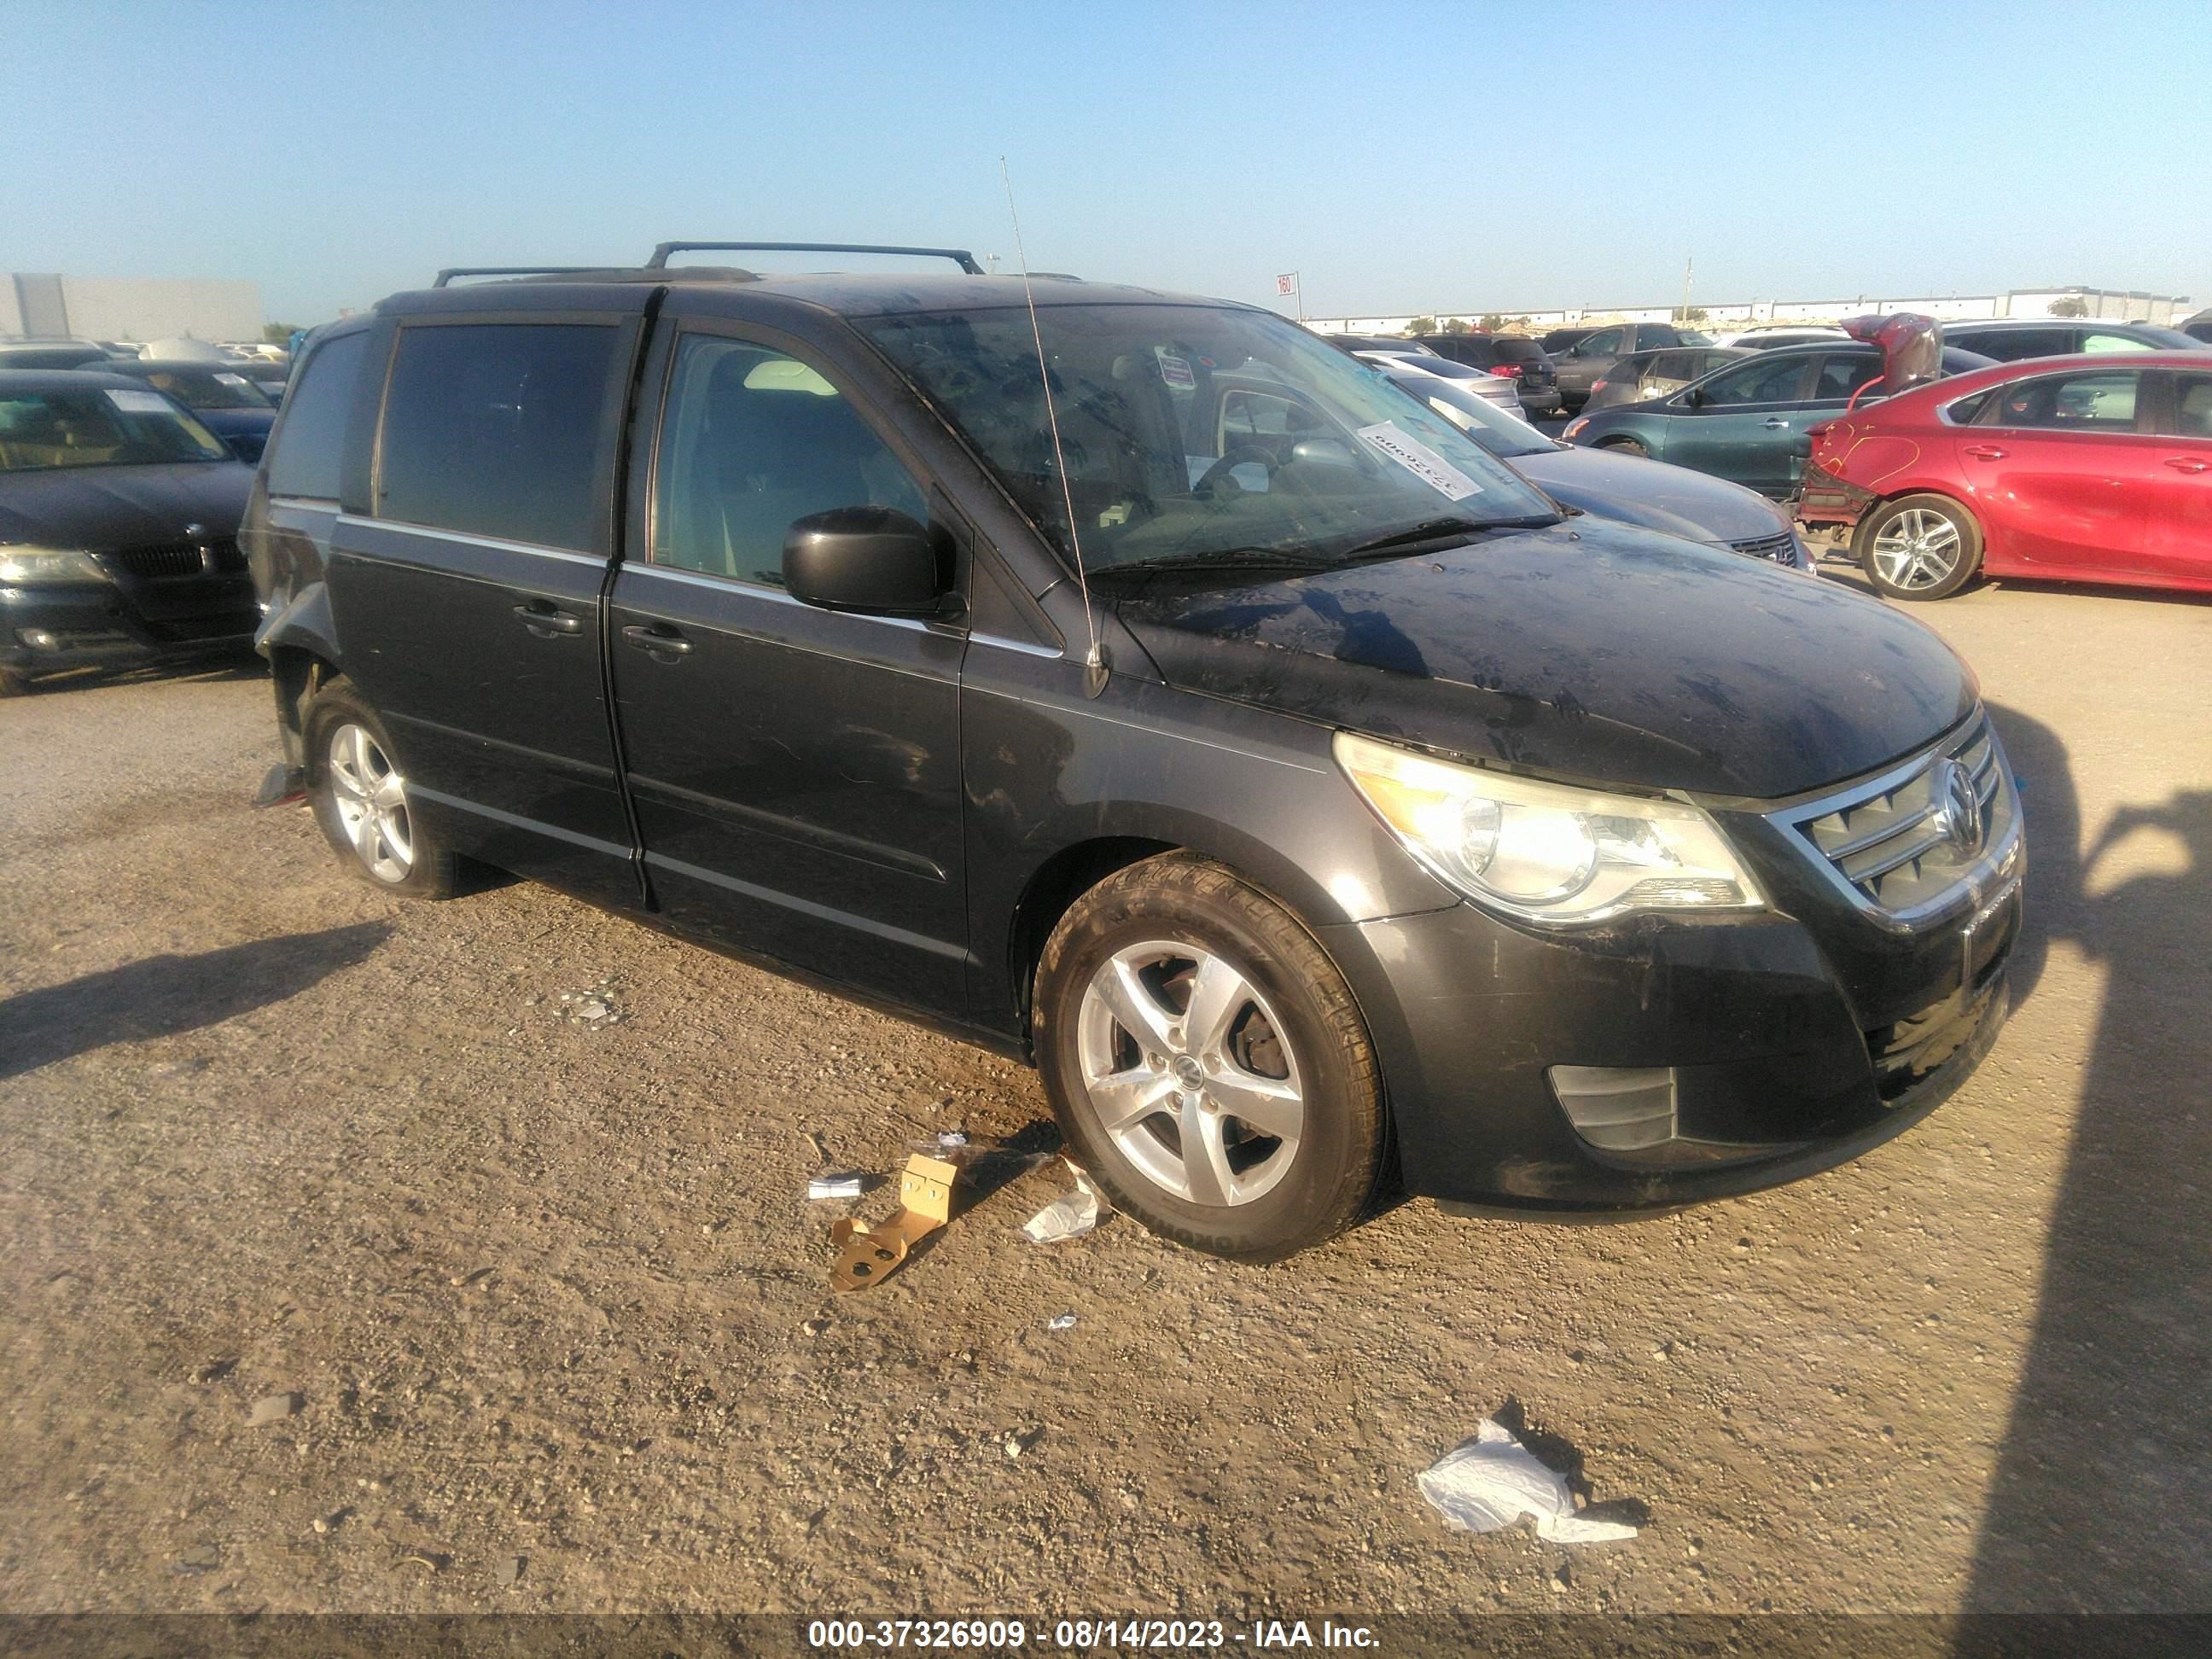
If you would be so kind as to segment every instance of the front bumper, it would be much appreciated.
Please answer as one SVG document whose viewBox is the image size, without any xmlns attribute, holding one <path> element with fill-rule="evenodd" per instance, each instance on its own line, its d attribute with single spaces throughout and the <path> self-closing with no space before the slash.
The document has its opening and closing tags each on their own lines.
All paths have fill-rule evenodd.
<svg viewBox="0 0 2212 1659">
<path fill-rule="evenodd" d="M 48 584 L 0 586 L 0 665 L 28 675 L 83 667 L 126 665 L 247 647 L 259 619 L 249 578 L 226 574 L 166 582 Z"/>
<path fill-rule="evenodd" d="M 1996 887 L 1944 921 L 1893 933 L 1802 890 L 1776 892 L 1777 909 L 1746 919 L 1650 919 L 1573 934 L 1522 929 L 1472 906 L 1325 929 L 1377 1041 L 1408 1187 L 1463 1208 L 1565 1215 L 1649 1212 L 1778 1185 L 1848 1160 L 1918 1121 L 1970 1074 L 1993 1042 L 2008 1012 L 2004 969 L 2021 925 L 2021 869 L 2017 861 Z M 1664 1091 L 1665 1133 L 1619 1134 L 1572 1093 L 1607 1074 Z"/>
</svg>

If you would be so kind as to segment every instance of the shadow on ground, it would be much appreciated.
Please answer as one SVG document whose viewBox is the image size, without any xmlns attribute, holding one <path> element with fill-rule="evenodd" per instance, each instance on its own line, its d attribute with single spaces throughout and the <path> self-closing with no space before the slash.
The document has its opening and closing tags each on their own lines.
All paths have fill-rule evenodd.
<svg viewBox="0 0 2212 1659">
<path fill-rule="evenodd" d="M 2206 1016 L 2212 1000 L 2207 918 L 2212 918 L 2212 790 L 2180 788 L 2155 807 L 2124 809 L 2085 852 L 2063 745 L 2048 727 L 2000 708 L 1991 711 L 2025 787 L 2033 931 L 2023 941 L 2021 966 L 2031 985 L 2050 942 L 2069 941 L 2107 974 L 2072 1144 L 2051 1217 L 2034 1327 L 1983 1519 L 1966 1607 L 1978 1613 L 2024 1611 L 2179 1612 L 2212 1609 L 2212 1458 L 2207 1458 L 2203 1395 L 2212 1373 L 2212 1086 L 2208 1086 Z M 2021 1110 L 2051 1109 L 2051 1103 L 2027 1097 Z"/>
<path fill-rule="evenodd" d="M 146 1041 L 211 1025 L 289 997 L 329 975 L 365 959 L 390 933 L 387 923 L 365 923 L 262 940 L 189 956 L 163 955 L 0 1000 L 0 1079 L 13 1076 L 118 1042 Z"/>
</svg>

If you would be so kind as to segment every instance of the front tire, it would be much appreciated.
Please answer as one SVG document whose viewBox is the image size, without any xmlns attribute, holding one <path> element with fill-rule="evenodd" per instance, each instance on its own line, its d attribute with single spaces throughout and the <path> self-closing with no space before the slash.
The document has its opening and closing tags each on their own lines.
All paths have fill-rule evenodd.
<svg viewBox="0 0 2212 1659">
<path fill-rule="evenodd" d="M 1978 520 L 1962 505 L 1942 495 L 1925 493 L 1905 495 L 1881 505 L 1863 522 L 1858 534 L 1859 562 L 1870 583 L 1885 597 L 1910 603 L 1948 598 L 1971 581 L 1980 567 L 1984 543 Z"/>
<path fill-rule="evenodd" d="M 1080 897 L 1055 927 L 1039 962 L 1034 1004 L 1035 1044 L 1048 1095 L 1073 1155 L 1114 1201 L 1155 1233 L 1208 1253 L 1248 1261 L 1278 1261 L 1346 1230 L 1373 1200 L 1384 1164 L 1386 1123 L 1378 1064 L 1348 984 L 1316 940 L 1288 912 L 1224 867 L 1187 854 L 1168 854 L 1121 870 Z"/>
<path fill-rule="evenodd" d="M 448 898 L 456 889 L 457 856 L 416 815 L 393 745 L 380 718 L 346 678 L 327 681 L 308 708 L 303 729 L 310 803 L 317 821 L 343 863 L 358 878 L 385 891 L 432 900 Z"/>
</svg>

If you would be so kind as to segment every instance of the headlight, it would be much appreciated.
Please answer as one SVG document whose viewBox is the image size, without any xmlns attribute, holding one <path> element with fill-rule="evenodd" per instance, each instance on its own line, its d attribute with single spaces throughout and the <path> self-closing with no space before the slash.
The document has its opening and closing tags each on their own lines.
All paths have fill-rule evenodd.
<svg viewBox="0 0 2212 1659">
<path fill-rule="evenodd" d="M 1334 744 L 1335 758 L 1350 781 L 1416 859 L 1443 882 L 1483 905 L 1535 922 L 1585 924 L 1639 911 L 1723 911 L 1761 908 L 1760 891 L 1709 815 L 1696 807 L 1669 800 L 1597 793 L 1447 763 L 1344 732 Z"/>
<path fill-rule="evenodd" d="M 26 583 L 63 581 L 106 581 L 111 580 L 88 552 L 21 544 L 0 545 L 0 581 Z"/>
</svg>

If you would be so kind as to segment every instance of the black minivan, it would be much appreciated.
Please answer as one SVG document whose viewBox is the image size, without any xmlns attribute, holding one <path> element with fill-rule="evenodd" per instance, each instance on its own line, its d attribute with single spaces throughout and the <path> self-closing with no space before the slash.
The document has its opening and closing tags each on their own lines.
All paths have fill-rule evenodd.
<svg viewBox="0 0 2212 1659">
<path fill-rule="evenodd" d="M 1329 1237 L 1399 1185 L 1472 1210 L 1634 1212 L 1754 1189 L 1844 1161 L 1916 1121 L 1978 1063 L 2002 1024 L 2024 859 L 2014 785 L 1968 669 L 1922 626 L 1875 601 L 1676 538 L 1568 513 L 1385 378 L 1269 311 L 1129 288 L 968 274 L 776 276 L 670 267 L 665 247 L 646 267 L 437 287 L 320 332 L 295 376 L 246 518 L 289 773 L 351 867 L 396 893 L 444 897 L 465 859 L 538 878 L 673 932 L 903 1012 L 1039 1066 L 1073 1156 L 1146 1225 L 1204 1250 L 1265 1261 Z"/>
</svg>

